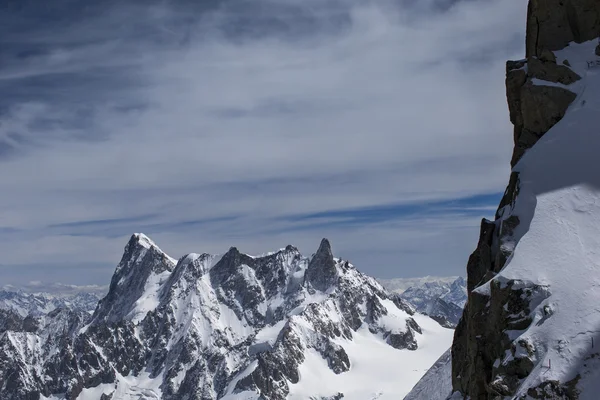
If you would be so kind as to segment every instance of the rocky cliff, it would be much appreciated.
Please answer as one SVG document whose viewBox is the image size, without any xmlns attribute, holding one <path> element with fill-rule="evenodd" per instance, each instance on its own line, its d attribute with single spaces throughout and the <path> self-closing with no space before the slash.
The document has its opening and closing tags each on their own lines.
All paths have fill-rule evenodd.
<svg viewBox="0 0 600 400">
<path fill-rule="evenodd" d="M 600 212 L 595 205 L 598 198 L 597 159 L 600 85 L 596 75 L 600 52 L 597 39 L 600 34 L 600 0 L 530 0 L 528 6 L 525 59 L 507 62 L 506 91 L 515 144 L 511 164 L 513 168 L 508 185 L 493 221 L 482 220 L 479 241 L 468 262 L 468 302 L 455 333 L 452 349 L 452 382 L 453 398 L 469 398 L 475 400 L 512 398 L 527 399 L 597 399 L 588 387 L 597 353 L 589 348 L 598 327 L 593 304 L 596 294 L 593 276 L 597 258 L 586 242 L 600 234 L 592 222 Z"/>
</svg>

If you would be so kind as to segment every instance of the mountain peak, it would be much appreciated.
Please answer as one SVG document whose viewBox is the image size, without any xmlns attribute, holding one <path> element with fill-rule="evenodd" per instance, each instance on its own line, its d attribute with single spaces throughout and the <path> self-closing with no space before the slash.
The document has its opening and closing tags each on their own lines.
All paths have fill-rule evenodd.
<svg viewBox="0 0 600 400">
<path fill-rule="evenodd" d="M 306 272 L 306 282 L 308 282 L 312 288 L 322 291 L 326 291 L 333 285 L 334 285 L 338 277 L 338 273 L 329 241 L 325 238 L 322 240 L 318 249 L 311 259 Z"/>
<path fill-rule="evenodd" d="M 157 247 L 155 243 L 146 235 L 142 233 L 134 233 L 131 238 L 130 240 L 135 242 L 143 246 L 148 248 L 152 246 L 153 246 Z"/>
<path fill-rule="evenodd" d="M 122 258 L 113 275 L 108 294 L 101 300 L 94 316 L 94 321 L 114 321 L 119 320 L 132 313 L 137 314 L 142 317 L 147 310 L 135 302 L 145 294 L 153 296 L 152 292 L 157 290 L 158 286 L 174 269 L 177 262 L 165 253 L 150 239 L 145 234 L 137 233 L 132 235 L 125 248 Z"/>
<path fill-rule="evenodd" d="M 317 252 L 327 251 L 330 253 L 332 252 L 331 247 L 331 245 L 328 239 L 327 238 L 323 238 L 320 243 L 320 244 L 319 248 Z"/>
<path fill-rule="evenodd" d="M 284 250 L 286 252 L 295 252 L 295 253 L 299 252 L 298 248 L 292 245 L 287 245 Z"/>
</svg>

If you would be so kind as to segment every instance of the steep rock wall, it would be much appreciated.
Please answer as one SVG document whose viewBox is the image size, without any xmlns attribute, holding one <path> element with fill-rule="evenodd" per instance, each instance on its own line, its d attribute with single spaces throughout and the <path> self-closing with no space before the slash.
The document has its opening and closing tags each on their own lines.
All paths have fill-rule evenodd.
<svg viewBox="0 0 600 400">
<path fill-rule="evenodd" d="M 469 398 L 475 400 L 513 398 L 520 382 L 532 372 L 535 348 L 532 343 L 511 340 L 510 332 L 526 329 L 532 322 L 528 316 L 533 303 L 549 296 L 548 288 L 529 282 L 511 280 L 493 279 L 502 269 L 510 257 L 522 232 L 526 232 L 530 221 L 522 221 L 513 211 L 521 186 L 519 172 L 513 171 L 506 190 L 493 221 L 484 219 L 481 224 L 479 241 L 468 262 L 468 302 L 455 332 L 452 350 L 452 382 L 454 398 Z M 528 8 L 525 59 L 507 62 L 506 77 L 506 92 L 511 122 L 514 126 L 514 148 L 511 166 L 516 166 L 527 150 L 564 117 L 566 111 L 577 96 L 569 87 L 582 78 L 571 69 L 568 59 L 558 62 L 554 52 L 563 49 L 572 42 L 582 43 L 600 36 L 600 0 L 530 0 Z M 531 388 L 529 395 L 533 398 L 548 399 L 577 399 L 576 382 L 552 382 L 541 388 Z M 513 362 L 499 365 L 497 360 L 501 359 L 511 353 Z M 595 53 L 600 54 L 600 45 Z"/>
</svg>

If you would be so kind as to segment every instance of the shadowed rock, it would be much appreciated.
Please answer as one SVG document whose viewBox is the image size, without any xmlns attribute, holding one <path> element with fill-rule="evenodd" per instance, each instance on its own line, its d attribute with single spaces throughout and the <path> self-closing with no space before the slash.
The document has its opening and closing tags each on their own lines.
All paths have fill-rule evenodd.
<svg viewBox="0 0 600 400">
<path fill-rule="evenodd" d="M 311 260 L 306 273 L 306 281 L 313 288 L 321 291 L 325 291 L 333 285 L 335 284 L 338 276 L 330 244 L 328 240 L 324 238 L 321 242 L 319 248 Z"/>
</svg>

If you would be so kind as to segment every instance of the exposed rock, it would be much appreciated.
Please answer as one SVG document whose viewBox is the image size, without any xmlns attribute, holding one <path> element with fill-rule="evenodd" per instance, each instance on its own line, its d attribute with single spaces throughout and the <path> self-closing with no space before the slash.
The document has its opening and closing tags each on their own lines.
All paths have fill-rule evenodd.
<svg viewBox="0 0 600 400">
<path fill-rule="evenodd" d="M 322 291 L 325 291 L 335 283 L 337 276 L 337 269 L 336 269 L 330 244 L 327 239 L 323 239 L 317 251 L 311 260 L 308 267 L 306 275 L 306 280 L 312 288 Z"/>
<path fill-rule="evenodd" d="M 551 51 L 547 49 L 543 49 L 540 53 L 539 56 L 539 60 L 543 62 L 554 63 L 556 63 L 556 58 L 555 54 Z"/>
<path fill-rule="evenodd" d="M 531 56 L 526 60 L 507 62 L 506 71 L 506 92 L 510 118 L 514 126 L 514 141 L 515 145 L 511 162 L 512 166 L 516 165 L 527 149 L 531 148 L 549 129 L 562 119 L 568 107 L 576 97 L 574 93 L 562 87 L 548 85 L 534 84 L 533 79 L 568 85 L 577 81 L 581 78 L 568 67 L 563 65 L 557 65 L 550 56 L 546 55 L 546 61 Z"/>
<path fill-rule="evenodd" d="M 575 93 L 563 88 L 554 86 L 541 86 L 528 83 L 523 86 L 521 94 L 521 110 L 523 121 L 523 129 L 540 137 L 559 121 L 561 120 L 565 113 L 567 108 L 576 97 Z"/>
<path fill-rule="evenodd" d="M 502 281 L 494 278 L 489 284 L 489 290 L 475 290 L 470 293 L 469 301 L 456 331 L 452 351 L 453 373 L 453 388 L 474 399 L 491 399 L 496 392 L 506 396 L 513 396 L 519 382 L 529 374 L 533 368 L 533 353 L 529 356 L 523 356 L 516 352 L 508 335 L 508 331 L 518 331 L 526 329 L 532 321 L 529 315 L 532 298 L 538 300 L 549 297 L 549 290 L 545 287 L 520 281 Z M 507 351 L 511 351 L 513 358 L 507 360 L 505 356 Z"/>
<path fill-rule="evenodd" d="M 579 75 L 574 72 L 568 67 L 564 65 L 558 65 L 555 58 L 550 60 L 544 60 L 541 58 L 531 57 L 527 59 L 528 75 L 534 78 L 555 83 L 560 83 L 564 85 L 569 85 L 581 79 Z"/>
<path fill-rule="evenodd" d="M 563 384 L 555 380 L 546 381 L 534 388 L 530 388 L 527 393 L 528 397 L 533 399 L 548 400 L 577 400 L 580 393 L 576 386 L 580 378 L 579 374 L 572 380 Z M 520 400 L 525 400 L 525 396 L 521 396 Z"/>
<path fill-rule="evenodd" d="M 312 397 L 308 400 L 340 400 L 344 398 L 344 397 L 343 393 L 338 393 L 332 396 L 328 396 L 324 397 L 325 396 L 316 397 Z"/>
<path fill-rule="evenodd" d="M 598 37 L 600 30 L 600 3 L 596 0 L 530 0 L 528 5 L 526 39 L 526 56 L 539 56 L 543 50 L 560 50 L 573 41 L 580 43 Z"/>
<path fill-rule="evenodd" d="M 469 293 L 477 286 L 480 284 L 489 271 L 493 271 L 491 248 L 493 236 L 495 229 L 495 224 L 492 222 L 484 218 L 481 223 L 479 242 L 475 251 L 470 255 L 467 266 L 467 289 Z"/>
</svg>

